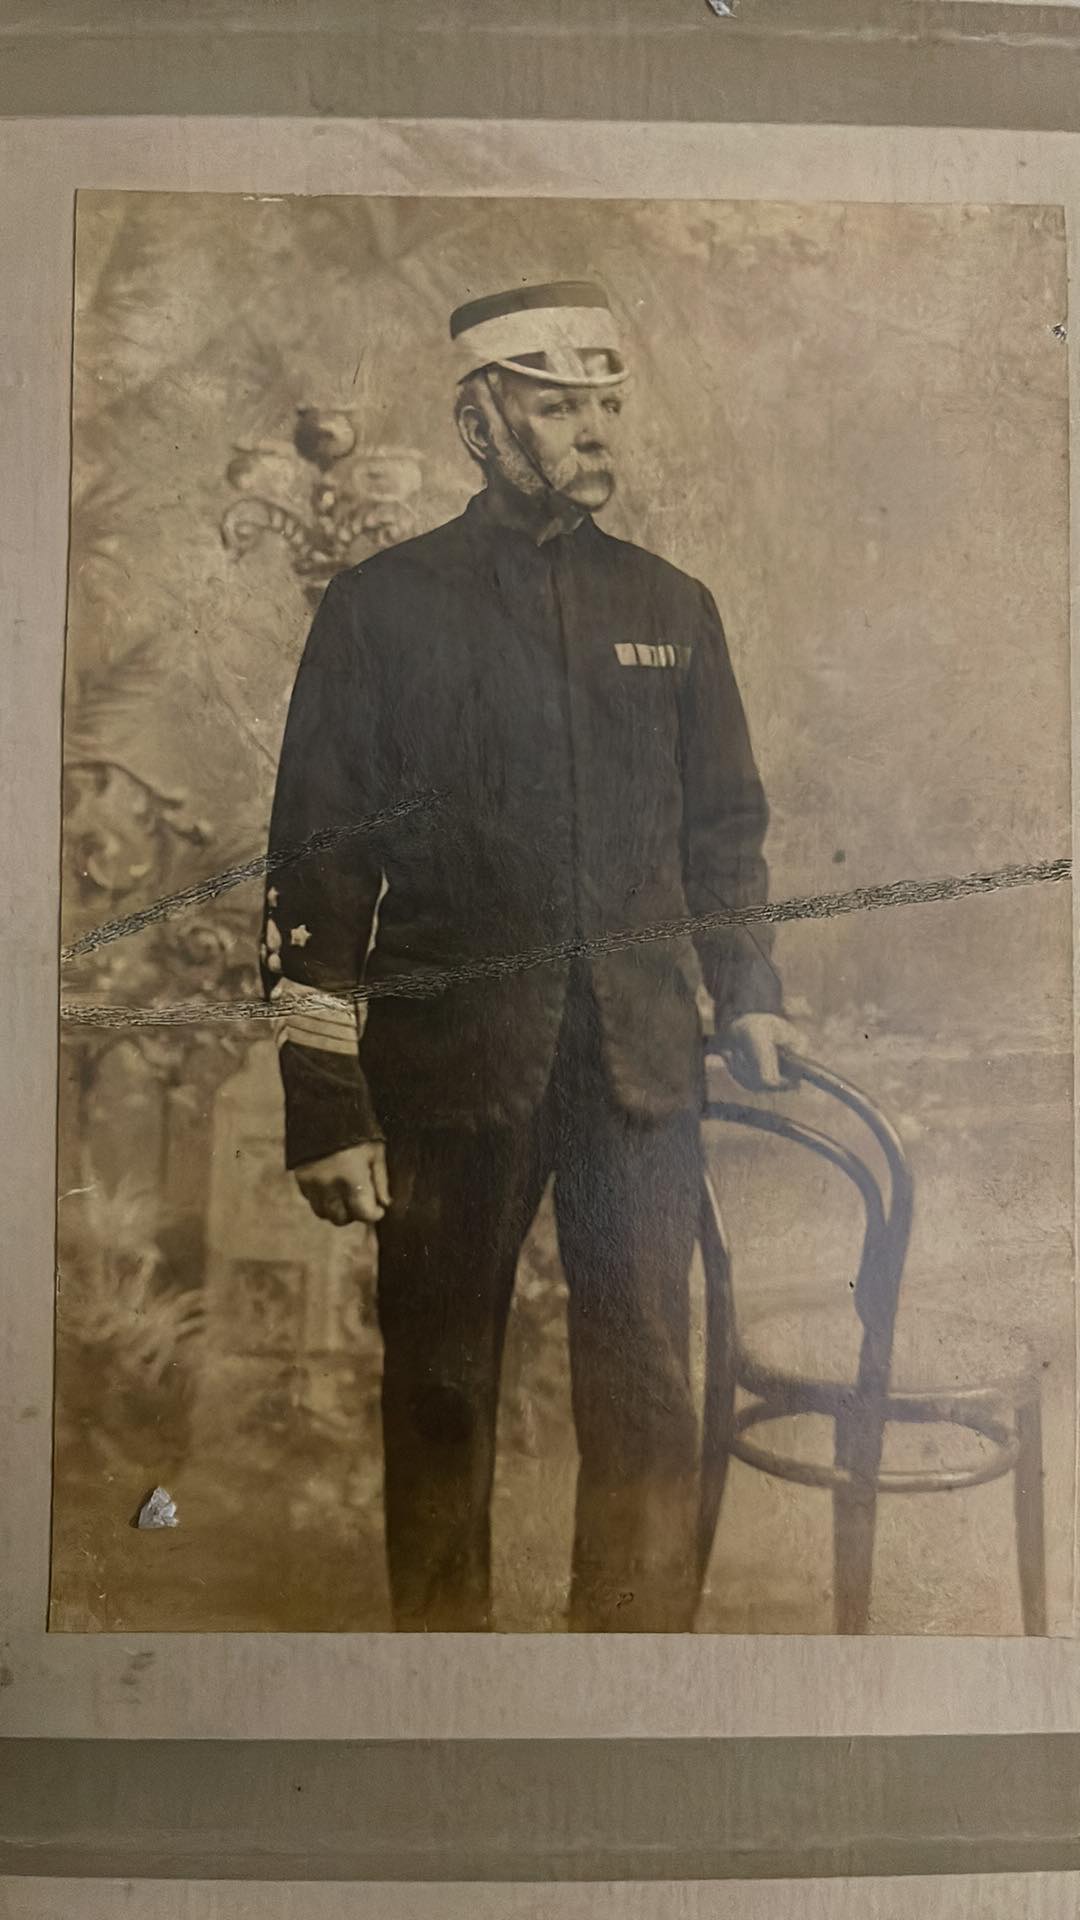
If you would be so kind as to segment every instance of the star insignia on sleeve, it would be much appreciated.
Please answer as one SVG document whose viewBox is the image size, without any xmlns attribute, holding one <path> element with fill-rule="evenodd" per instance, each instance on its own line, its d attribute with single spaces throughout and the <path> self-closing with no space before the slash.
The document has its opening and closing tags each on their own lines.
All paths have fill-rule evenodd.
<svg viewBox="0 0 1080 1920">
<path fill-rule="evenodd" d="M 304 948 L 312 938 L 307 926 L 302 924 L 290 930 L 290 945 Z"/>
</svg>

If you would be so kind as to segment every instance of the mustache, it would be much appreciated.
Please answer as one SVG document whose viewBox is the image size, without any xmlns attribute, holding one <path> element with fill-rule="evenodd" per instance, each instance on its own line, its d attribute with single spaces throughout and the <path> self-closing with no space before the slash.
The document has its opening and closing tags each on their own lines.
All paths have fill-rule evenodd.
<svg viewBox="0 0 1080 1920">
<path fill-rule="evenodd" d="M 563 462 L 551 477 L 554 484 L 564 486 L 581 479 L 599 479 L 612 480 L 614 476 L 613 464 L 608 460 L 588 459 L 577 458 L 572 462 Z"/>
</svg>

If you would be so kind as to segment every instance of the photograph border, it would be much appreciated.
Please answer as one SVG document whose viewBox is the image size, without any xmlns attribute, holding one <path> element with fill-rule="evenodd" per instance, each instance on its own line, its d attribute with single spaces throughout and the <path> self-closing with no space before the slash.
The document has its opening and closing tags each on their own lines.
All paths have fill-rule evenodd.
<svg viewBox="0 0 1080 1920">
<path fill-rule="evenodd" d="M 1065 207 L 1072 268 L 1080 200 L 1080 138 L 1070 135 L 906 129 L 496 121 L 432 122 L 201 119 L 193 118 L 0 122 L 0 233 L 10 278 L 0 328 L 7 431 L 0 459 L 0 587 L 12 641 L 0 753 L 10 831 L 0 849 L 3 896 L 12 903 L 2 1015 L 9 1087 L 0 1117 L 0 1168 L 8 1259 L 0 1321 L 0 1456 L 6 1463 L 0 1533 L 0 1734 L 57 1737 L 327 1739 L 769 1736 L 1066 1731 L 1080 1726 L 1080 1642 L 745 1636 L 47 1634 L 53 1316 L 60 752 L 69 474 L 73 226 L 78 188 L 266 194 L 455 194 L 1058 205 Z M 1069 343 L 1073 434 L 1078 426 L 1076 337 Z M 1077 490 L 1073 489 L 1073 642 L 1076 631 Z"/>
</svg>

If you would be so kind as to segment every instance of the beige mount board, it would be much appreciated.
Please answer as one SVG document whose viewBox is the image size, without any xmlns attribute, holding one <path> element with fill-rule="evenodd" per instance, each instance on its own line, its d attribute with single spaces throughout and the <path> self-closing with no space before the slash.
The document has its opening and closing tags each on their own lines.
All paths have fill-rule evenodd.
<svg viewBox="0 0 1080 1920">
<path fill-rule="evenodd" d="M 1060 1873 L 932 1878 L 771 1881 L 752 1883 L 593 1883 L 544 1888 L 519 1884 L 357 1884 L 121 1881 L 11 1879 L 0 1883 L 0 1920 L 113 1920 L 291 1920 L 302 1914 L 306 1920 L 468 1920 L 654 1920 L 782 1920 L 798 1915 L 807 1920 L 854 1920 L 871 1912 L 876 1920 L 1019 1920 L 1071 1920 L 1080 1890 L 1080 1875 Z"/>
<path fill-rule="evenodd" d="M 287 1635 L 43 1634 L 46 1561 L 43 1522 L 48 1502 L 48 1292 L 50 1213 L 39 1175 L 52 1153 L 48 1090 L 28 1064 L 24 1110 L 8 1156 L 24 1201 L 15 1269 L 27 1278 L 8 1300 L 14 1471 L 5 1518 L 11 1630 L 5 1658 L 12 1682 L 3 1692 L 6 1729 L 14 1732 L 335 1734 L 627 1732 L 805 1732 L 1070 1726 L 1075 1721 L 1074 1658 L 1068 1643 L 813 1642 L 782 1635 L 752 1647 L 737 1636 L 628 1642 L 461 1640 L 445 1647 L 365 1635 L 292 1639 Z M 70 247 L 72 195 L 78 187 L 245 192 L 573 194 L 662 200 L 683 197 L 786 202 L 892 202 L 1069 209 L 1073 193 L 1069 139 L 862 132 L 662 129 L 642 139 L 617 128 L 560 128 L 557 148 L 529 127 L 275 126 L 273 130 L 157 122 L 151 147 L 139 127 L 68 127 L 62 156 L 40 169 L 48 128 L 4 128 L 11 168 L 45 181 L 34 201 L 5 208 L 11 246 L 27 263 L 11 319 L 34 406 L 19 413 L 18 464 L 7 470 L 10 524 L 34 529 L 14 545 L 17 620 L 36 644 L 16 655 L 13 709 L 42 794 L 29 831 L 9 853 L 26 924 L 15 950 L 19 1042 L 52 1029 L 47 992 L 54 931 L 39 873 L 56 869 L 49 836 L 56 812 L 44 776 L 57 766 L 63 587 L 66 410 L 60 368 L 70 326 L 63 258 Z M 1071 1632 L 1071 1528 L 1068 1487 L 1050 1543 L 1059 1634 Z"/>
</svg>

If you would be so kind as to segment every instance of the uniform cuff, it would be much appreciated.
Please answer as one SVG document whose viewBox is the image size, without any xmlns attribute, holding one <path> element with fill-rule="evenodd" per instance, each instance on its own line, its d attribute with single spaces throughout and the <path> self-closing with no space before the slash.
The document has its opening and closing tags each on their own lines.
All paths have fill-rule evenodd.
<svg viewBox="0 0 1080 1920">
<path fill-rule="evenodd" d="M 357 1056 L 336 1056 L 287 1042 L 280 1051 L 280 1065 L 285 1097 L 285 1161 L 290 1170 L 383 1136 Z"/>
<path fill-rule="evenodd" d="M 744 932 L 735 949 L 728 954 L 717 970 L 716 986 L 713 994 L 717 1033 L 743 1015 L 754 1013 L 784 1014 L 782 985 L 778 974 L 764 951 Z"/>
</svg>

